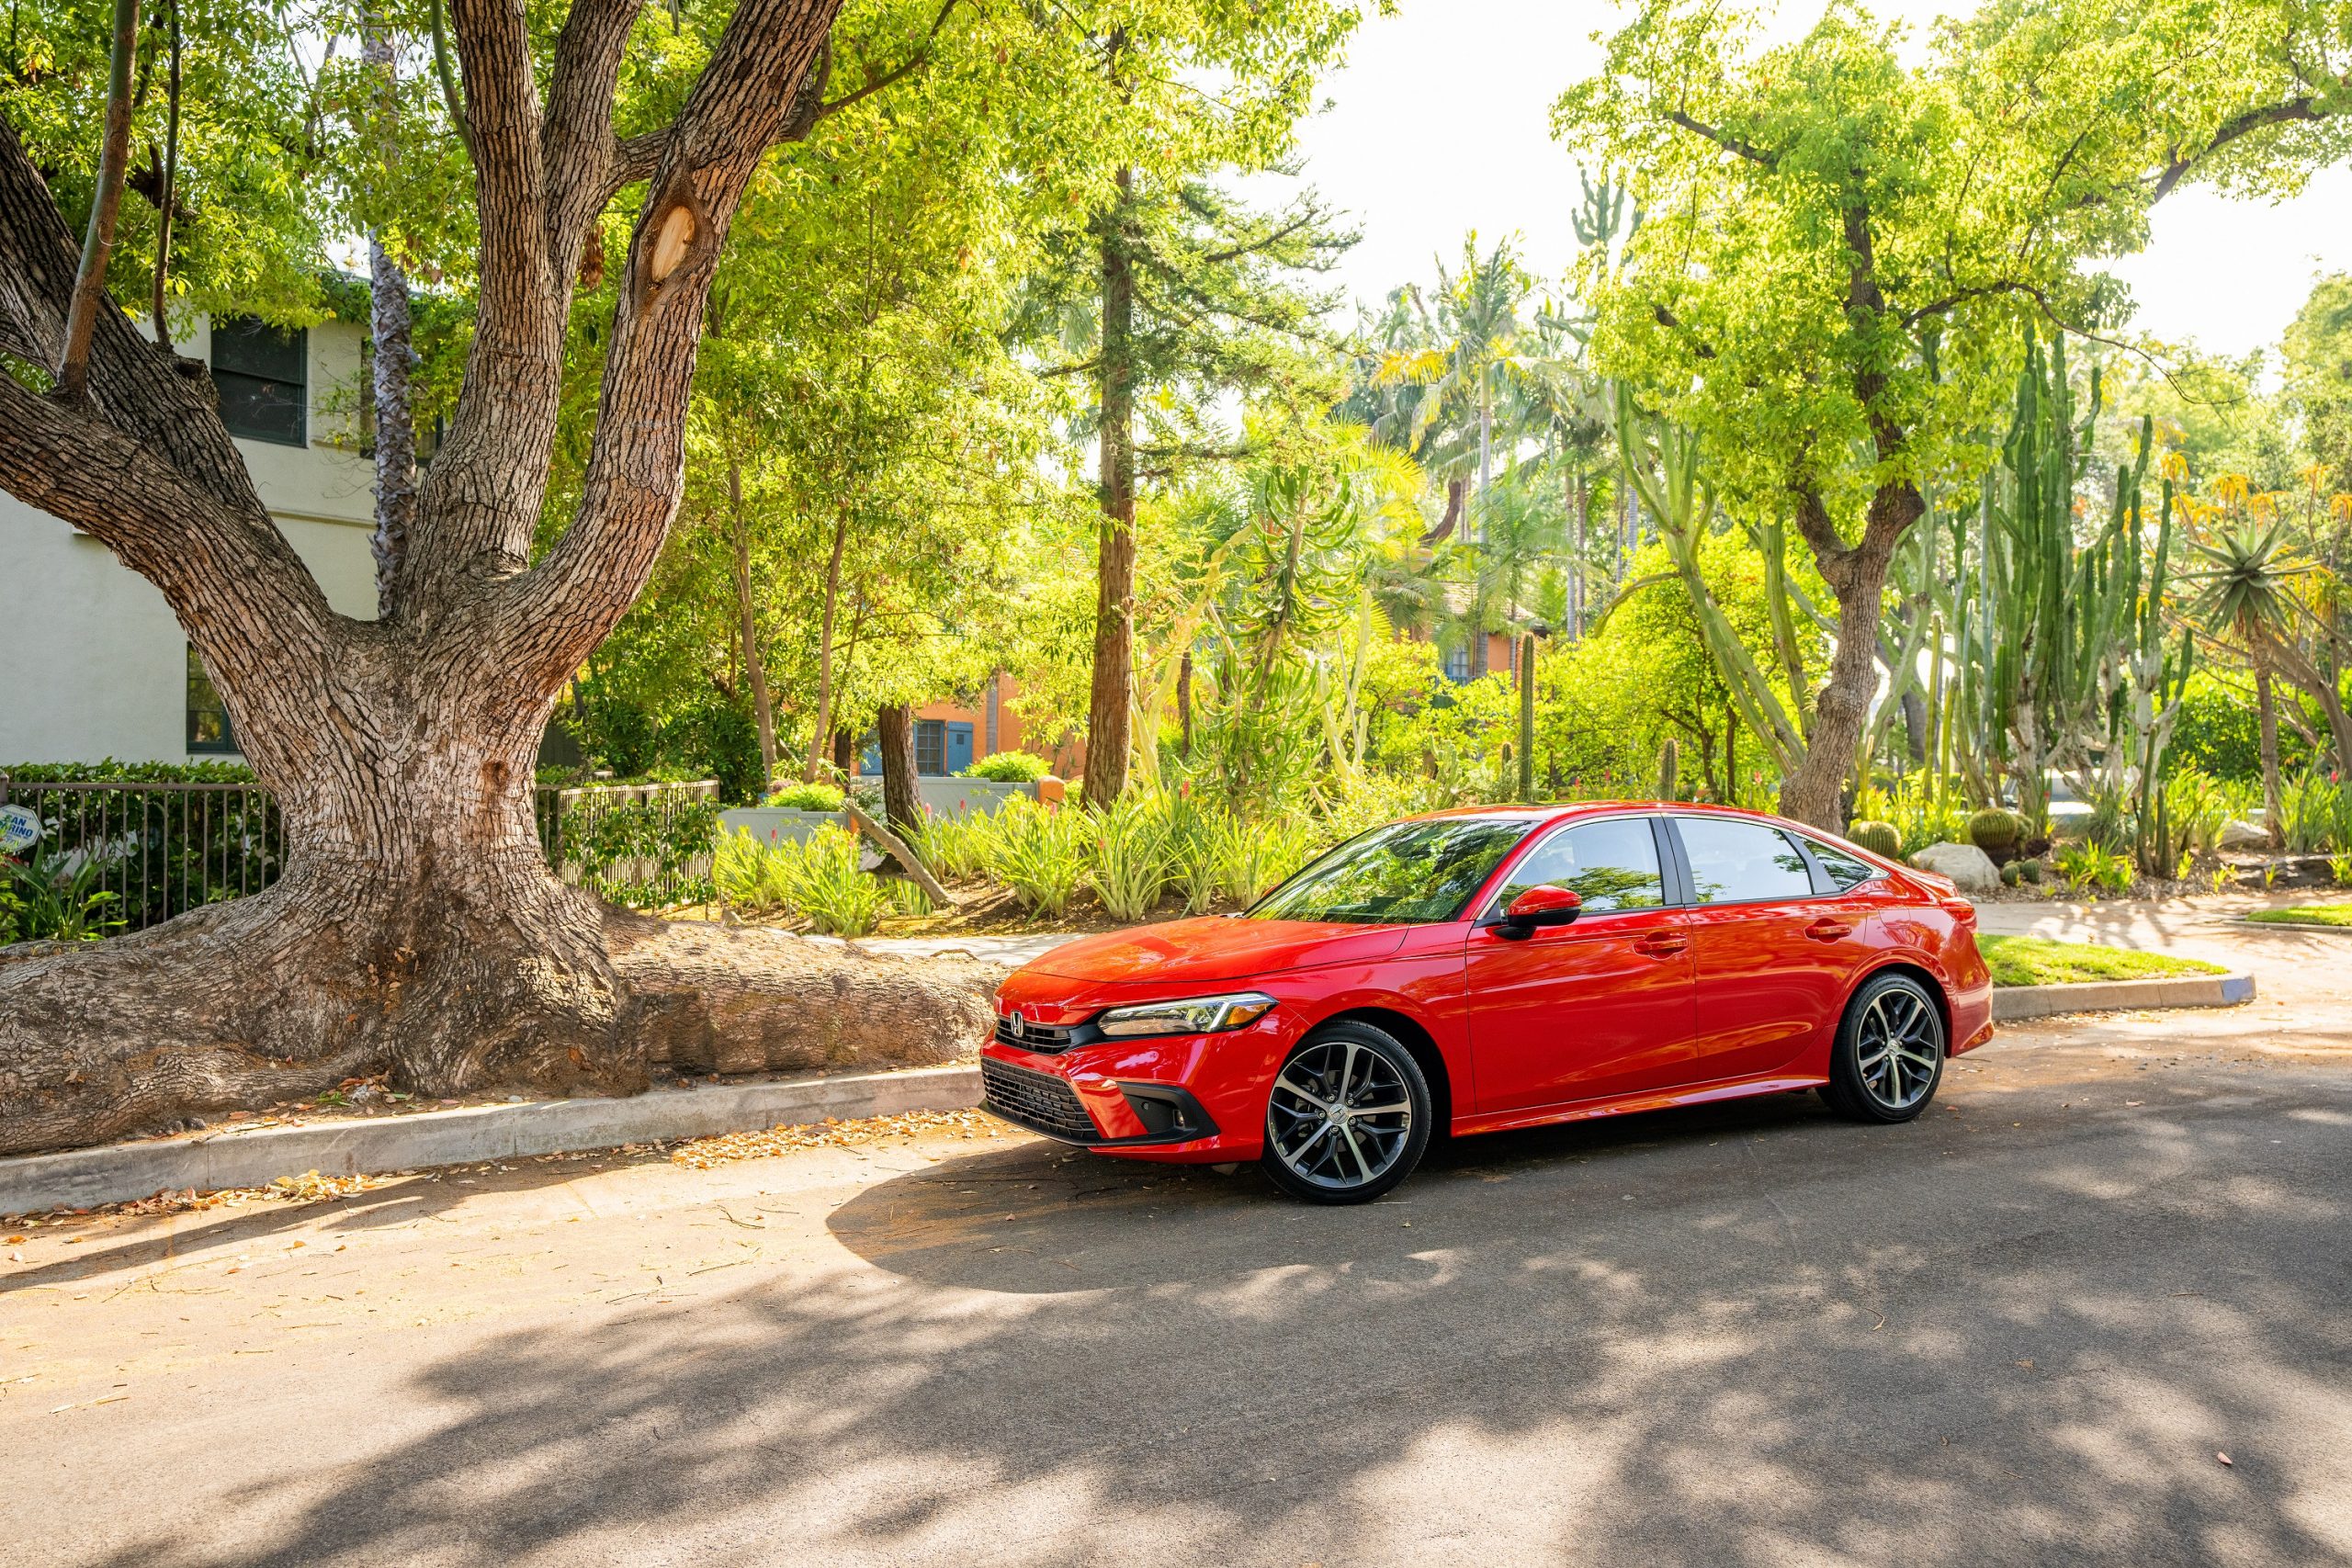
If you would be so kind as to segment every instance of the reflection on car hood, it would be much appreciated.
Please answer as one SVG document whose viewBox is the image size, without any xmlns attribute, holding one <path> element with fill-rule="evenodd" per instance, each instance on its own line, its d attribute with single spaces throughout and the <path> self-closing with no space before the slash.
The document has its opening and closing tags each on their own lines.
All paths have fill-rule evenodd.
<svg viewBox="0 0 2352 1568">
<path fill-rule="evenodd" d="M 1404 927 L 1202 917 L 1082 939 L 1054 949 L 1025 966 L 1028 972 L 1097 982 L 1219 983 L 1321 964 L 1374 960 L 1396 952 L 1405 938 Z"/>
</svg>

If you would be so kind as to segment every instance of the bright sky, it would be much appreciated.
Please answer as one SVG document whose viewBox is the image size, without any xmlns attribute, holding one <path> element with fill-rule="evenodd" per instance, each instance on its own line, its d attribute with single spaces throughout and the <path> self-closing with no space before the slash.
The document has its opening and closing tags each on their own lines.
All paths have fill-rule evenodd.
<svg viewBox="0 0 2352 1568">
<path fill-rule="evenodd" d="M 1402 281 L 1433 279 L 1435 255 L 1454 263 L 1466 231 L 1521 236 L 1522 259 L 1538 276 L 1560 276 L 1576 247 L 1569 220 L 1581 197 L 1575 169 L 1550 135 L 1549 107 L 1563 88 L 1595 67 L 1600 54 L 1589 35 L 1615 27 L 1621 12 L 1600 0 L 1399 0 L 1400 16 L 1366 20 L 1352 45 L 1350 64 L 1326 81 L 1329 109 L 1304 127 L 1305 176 L 1363 229 L 1363 239 L 1342 265 L 1338 281 L 1369 304 Z M 2226 200 L 2204 189 L 2182 189 L 2158 207 L 2149 251 L 2109 265 L 2139 301 L 2137 326 L 2166 341 L 2236 355 L 2275 344 L 2320 272 L 2352 269 L 2352 170 L 2322 175 L 2298 199 L 2277 205 Z M 1960 9 L 1951 0 L 1876 0 L 1872 10 L 1913 21 L 1915 40 L 1937 14 Z M 1785 0 L 1781 28 L 1793 34 L 1810 24 L 1821 7 Z"/>
</svg>

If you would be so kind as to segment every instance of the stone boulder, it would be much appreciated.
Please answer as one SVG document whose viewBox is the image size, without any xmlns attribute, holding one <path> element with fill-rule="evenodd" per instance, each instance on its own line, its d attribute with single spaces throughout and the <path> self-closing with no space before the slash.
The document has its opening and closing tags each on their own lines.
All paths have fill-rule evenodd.
<svg viewBox="0 0 2352 1568">
<path fill-rule="evenodd" d="M 2264 828 L 2247 821 L 2233 819 L 2223 824 L 2216 839 L 2216 848 L 2222 852 L 2253 851 L 2267 851 L 2270 845 L 2268 833 Z"/>
<path fill-rule="evenodd" d="M 1963 893 L 1973 896 L 1991 895 L 2000 886 L 1999 871 L 1985 852 L 1972 843 L 1943 842 L 1927 847 L 1910 858 L 1916 867 L 1947 877 Z"/>
</svg>

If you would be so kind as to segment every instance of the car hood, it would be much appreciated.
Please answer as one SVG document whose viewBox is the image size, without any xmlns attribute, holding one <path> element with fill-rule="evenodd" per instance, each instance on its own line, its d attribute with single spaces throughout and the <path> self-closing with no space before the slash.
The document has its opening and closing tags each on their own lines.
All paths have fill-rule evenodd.
<svg viewBox="0 0 2352 1568">
<path fill-rule="evenodd" d="M 1102 983 L 1220 983 L 1323 964 L 1376 959 L 1393 953 L 1404 942 L 1405 927 L 1202 917 L 1081 939 L 1051 950 L 1024 967 L 1031 973 Z"/>
</svg>

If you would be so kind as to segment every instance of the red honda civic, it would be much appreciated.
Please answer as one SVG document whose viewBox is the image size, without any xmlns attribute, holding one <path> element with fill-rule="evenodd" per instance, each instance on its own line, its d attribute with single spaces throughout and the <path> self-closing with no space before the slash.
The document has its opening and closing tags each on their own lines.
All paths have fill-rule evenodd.
<svg viewBox="0 0 2352 1568">
<path fill-rule="evenodd" d="M 1067 943 L 1016 971 L 999 990 L 999 1025 L 981 1059 L 986 1107 L 1015 1125 L 1106 1154 L 1193 1164 L 1257 1160 L 1278 1187 L 1310 1201 L 1363 1202 L 1403 1181 L 1438 1132 L 1464 1134 L 1809 1088 L 1854 1120 L 1893 1123 L 1917 1117 L 1936 1091 L 1945 1058 L 1991 1037 L 1991 978 L 1975 944 L 1975 910 L 1951 884 L 1779 818 L 1724 808 L 1615 803 L 1460 809 L 1385 825 L 1332 849 L 1239 916 L 1191 919 Z"/>
</svg>

